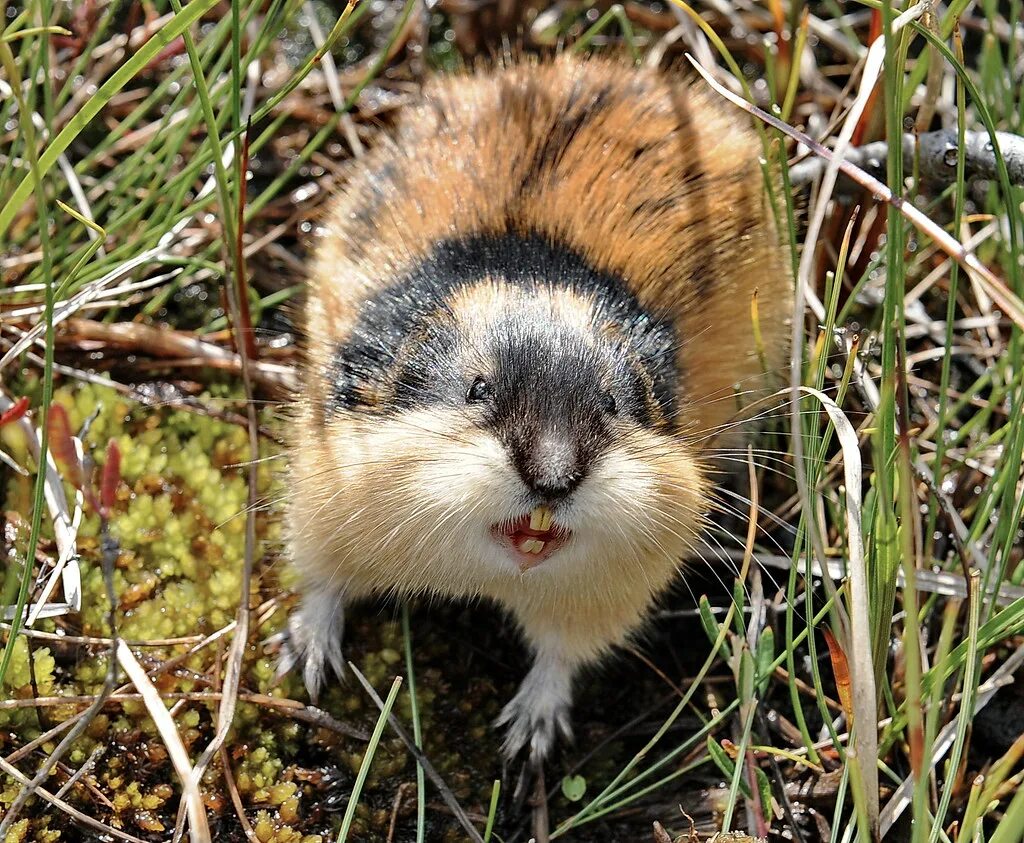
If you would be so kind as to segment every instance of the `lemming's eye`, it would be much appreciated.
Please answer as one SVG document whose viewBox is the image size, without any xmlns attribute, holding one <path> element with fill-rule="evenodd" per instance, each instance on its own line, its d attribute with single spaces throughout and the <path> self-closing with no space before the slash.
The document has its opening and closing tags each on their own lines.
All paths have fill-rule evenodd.
<svg viewBox="0 0 1024 843">
<path fill-rule="evenodd" d="M 613 415 L 616 414 L 618 409 L 616 400 L 614 394 L 609 391 L 602 394 L 602 406 L 606 413 Z"/>
<path fill-rule="evenodd" d="M 484 378 L 477 376 L 474 380 L 467 392 L 466 397 L 467 403 L 478 403 L 489 400 L 493 395 L 493 388 Z"/>
</svg>

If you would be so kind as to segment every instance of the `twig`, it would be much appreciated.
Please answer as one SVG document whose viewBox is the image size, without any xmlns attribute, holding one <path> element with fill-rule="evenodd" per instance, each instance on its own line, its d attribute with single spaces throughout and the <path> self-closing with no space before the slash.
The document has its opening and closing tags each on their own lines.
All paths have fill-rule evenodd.
<svg viewBox="0 0 1024 843">
<path fill-rule="evenodd" d="M 89 757 L 67 780 L 56 793 L 56 798 L 63 798 L 80 779 L 89 772 L 99 759 L 107 750 L 106 744 L 99 744 L 94 748 Z"/>
<path fill-rule="evenodd" d="M 238 700 L 285 712 L 294 719 L 361 741 L 369 740 L 367 733 L 340 721 L 321 709 L 294 700 L 247 692 L 239 692 Z M 78 695 L 74 696 L 57 695 L 44 697 L 19 698 L 0 700 L 0 711 L 25 708 L 59 706 L 94 702 L 95 695 Z M 160 697 L 165 700 L 190 701 L 220 701 L 223 697 L 222 691 L 194 691 L 190 692 L 161 692 Z M 143 700 L 142 694 L 118 690 L 106 697 L 106 703 L 116 703 Z M 44 742 L 71 724 L 68 720 L 43 735 Z M 15 751 L 8 760 L 12 761 L 25 754 L 24 748 Z M 152 671 L 154 676 L 165 671 Z M 35 741 L 29 746 L 33 748 L 38 745 Z"/>
<path fill-rule="evenodd" d="M 967 595 L 967 588 L 962 574 L 950 571 L 932 571 L 925 569 L 917 572 L 915 585 L 918 592 L 933 594 L 963 600 Z M 997 586 L 992 586 L 984 593 L 985 599 L 994 601 L 996 605 L 1004 606 L 1024 598 L 1024 587 L 1004 583 Z M 848 573 L 842 560 L 831 559 L 823 566 L 816 561 L 811 563 L 810 572 L 811 577 L 827 577 L 835 581 L 840 581 L 846 578 Z M 756 560 L 761 566 L 784 570 L 789 570 L 794 561 L 788 556 L 769 554 L 756 554 Z M 738 561 L 742 555 L 738 552 L 726 549 L 725 558 Z M 906 585 L 902 572 L 897 572 L 897 586 L 902 589 Z M 801 557 L 797 560 L 801 567 L 805 559 Z"/>
<path fill-rule="evenodd" d="M 530 801 L 532 808 L 533 833 L 536 843 L 550 843 L 549 814 L 547 796 L 545 789 L 543 762 L 538 762 L 533 766 L 534 786 L 534 792 Z"/>
<path fill-rule="evenodd" d="M 254 829 L 246 816 L 245 811 L 230 764 L 230 759 L 225 747 L 221 746 L 219 752 L 224 780 L 240 824 L 247 839 L 252 843 L 259 843 L 259 839 L 256 835 Z"/>
<path fill-rule="evenodd" d="M 124 642 L 119 642 L 116 653 L 119 662 L 142 696 L 148 712 L 163 739 L 173 766 L 180 780 L 189 821 L 190 839 L 195 843 L 210 843 L 211 839 L 207 817 L 197 779 L 193 777 L 188 755 L 173 719 L 163 704 L 159 694 L 141 665 Z"/>
<path fill-rule="evenodd" d="M 134 322 L 108 323 L 77 318 L 66 320 L 58 337 L 63 342 L 95 341 L 141 352 L 168 360 L 171 366 L 176 358 L 199 358 L 206 366 L 214 366 L 238 373 L 245 367 L 241 355 L 181 331 Z M 254 381 L 280 388 L 291 389 L 295 387 L 294 369 L 279 364 L 250 360 L 248 364 Z"/>
<path fill-rule="evenodd" d="M 483 839 L 444 781 L 423 752 L 419 749 L 394 714 L 389 714 L 388 722 L 438 790 L 443 800 L 474 843 L 483 843 Z M 378 708 L 384 711 L 384 702 L 358 668 L 350 663 L 351 670 Z"/>
<path fill-rule="evenodd" d="M 23 627 L 18 633 L 26 637 L 59 642 L 65 644 L 98 645 L 109 646 L 112 639 L 108 637 L 92 636 L 80 636 L 48 632 Z M 132 647 L 167 647 L 176 645 L 193 644 L 202 640 L 202 636 L 194 635 L 175 638 L 144 640 L 124 639 Z M 0 629 L 10 629 L 12 624 L 5 622 L 0 622 Z"/>
<path fill-rule="evenodd" d="M 919 174 L 924 182 L 945 187 L 955 179 L 958 148 L 956 130 L 942 129 L 915 136 L 911 133 L 903 134 L 902 151 L 905 170 L 911 172 L 916 154 L 918 160 Z M 966 180 L 978 179 L 995 180 L 998 176 L 996 157 L 988 132 L 966 131 L 964 149 Z M 888 153 L 887 141 L 878 141 L 848 150 L 843 158 L 846 162 L 863 170 L 875 178 L 884 178 Z M 1006 132 L 996 132 L 996 137 L 1010 176 L 1011 185 L 1024 186 L 1024 137 Z M 789 170 L 791 183 L 796 186 L 809 184 L 822 175 L 828 163 L 824 158 L 810 157 L 794 165 Z"/>
<path fill-rule="evenodd" d="M 403 782 L 398 786 L 393 802 L 387 837 L 385 843 L 393 843 L 395 833 L 397 826 L 399 812 L 406 793 L 411 789 L 415 789 L 416 785 L 412 782 Z"/>
</svg>

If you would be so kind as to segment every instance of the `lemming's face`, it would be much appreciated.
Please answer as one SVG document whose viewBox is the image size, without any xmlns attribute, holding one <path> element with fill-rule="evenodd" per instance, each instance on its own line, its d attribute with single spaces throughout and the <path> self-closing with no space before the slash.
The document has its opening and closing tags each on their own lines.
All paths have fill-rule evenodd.
<svg viewBox="0 0 1024 843">
<path fill-rule="evenodd" d="M 408 335 L 385 380 L 376 386 L 377 409 L 371 414 L 342 411 L 328 428 L 334 460 L 321 500 L 309 502 L 318 512 L 332 511 L 336 549 L 352 558 L 358 554 L 369 585 L 387 589 L 398 580 L 409 590 L 486 592 L 488 583 L 508 577 L 584 576 L 614 568 L 644 576 L 642 562 L 653 556 L 678 560 L 691 549 L 701 520 L 704 480 L 692 448 L 666 421 L 675 408 L 657 401 L 650 372 L 611 323 L 603 326 L 592 302 L 562 288 L 537 292 L 487 282 L 458 291 Z"/>
</svg>

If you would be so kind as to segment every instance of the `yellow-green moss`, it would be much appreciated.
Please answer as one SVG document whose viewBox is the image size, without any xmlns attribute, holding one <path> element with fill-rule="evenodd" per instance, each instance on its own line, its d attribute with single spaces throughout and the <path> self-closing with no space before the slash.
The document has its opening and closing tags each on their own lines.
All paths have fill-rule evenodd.
<svg viewBox="0 0 1024 843">
<path fill-rule="evenodd" d="M 106 458 L 107 442 L 113 437 L 121 452 L 121 482 L 109 531 L 120 547 L 114 577 L 119 635 L 141 641 L 209 634 L 234 619 L 241 591 L 247 487 L 248 437 L 243 427 L 181 410 L 155 410 L 132 405 L 114 390 L 95 385 L 76 385 L 57 389 L 53 400 L 66 408 L 73 431 L 90 420 L 84 448 L 97 467 L 90 481 L 95 487 Z M 178 787 L 142 702 L 127 701 L 97 717 L 66 759 L 82 764 L 97 744 L 125 743 L 130 755 L 110 751 L 101 780 L 118 824 L 153 832 L 168 819 L 160 812 Z M 36 628 L 107 637 L 109 608 L 101 568 L 98 516 L 89 510 L 78 533 L 84 605 L 80 614 L 38 624 Z M 104 647 L 80 648 L 59 666 L 47 647 L 33 649 L 35 691 L 41 695 L 87 695 L 97 691 L 108 671 Z M 275 790 L 285 762 L 267 755 L 276 738 L 261 729 L 259 710 L 245 725 L 260 733 L 258 755 L 247 763 L 258 772 L 261 785 Z M 186 744 L 207 742 L 216 702 L 202 702 L 178 714 L 177 722 Z M 33 696 L 26 638 L 18 639 L 6 681 L 6 694 L 14 698 Z M 26 742 L 40 733 L 40 720 L 35 707 L 0 709 L 0 729 Z M 26 444 L 14 425 L 0 433 L 7 451 L 33 469 Z M 177 693 L 210 689 L 186 674 L 157 680 L 160 690 Z M 277 522 L 260 517 L 257 560 L 280 540 Z M 23 502 L 26 513 L 31 494 L 24 477 L 12 475 L 7 486 L 7 507 Z M 210 648 L 191 657 L 182 667 L 197 677 L 209 674 L 216 649 Z M 268 692 L 273 670 L 268 658 L 256 658 L 256 674 L 244 684 Z M 262 495 L 276 494 L 273 466 L 260 464 L 259 481 Z M 141 650 L 140 657 L 163 659 L 184 652 L 181 645 Z M 4 592 L 17 587 L 21 558 L 2 573 Z M 7 839 L 32 839 L 37 825 L 25 819 Z M 0 805 L 9 804 L 19 788 L 5 778 Z M 219 387 L 198 401 L 239 396 Z M 264 443 L 264 457 L 273 451 L 272 443 Z M 254 593 L 259 593 L 259 574 L 253 581 Z M 49 538 L 49 527 L 44 517 L 44 537 Z M 155 772 L 139 767 L 156 763 Z"/>
<path fill-rule="evenodd" d="M 84 447 L 96 466 L 89 482 L 97 485 L 111 437 L 122 452 L 121 479 L 109 531 L 119 544 L 114 576 L 119 634 L 131 642 L 208 635 L 234 619 L 241 590 L 247 493 L 248 438 L 244 428 L 196 413 L 134 406 L 113 390 L 92 384 L 58 388 L 54 399 L 66 408 L 73 431 L 92 418 Z M 284 711 L 241 700 L 226 746 L 236 788 L 258 838 L 267 843 L 312 843 L 334 837 L 365 750 L 365 743 L 296 719 Z M 180 788 L 163 743 L 140 700 L 125 700 L 104 709 L 64 759 L 71 768 L 82 765 L 99 745 L 105 748 L 89 779 L 109 803 L 105 805 L 80 783 L 65 797 L 98 819 L 140 836 L 165 834 L 174 824 Z M 460 750 L 450 745 L 444 715 L 434 709 L 439 697 L 467 720 L 476 751 L 495 752 L 488 726 L 499 703 L 480 705 L 439 696 L 440 672 L 427 668 L 419 684 L 419 706 L 432 757 L 458 798 L 486 805 L 491 779 L 468 777 Z M 353 828 L 353 839 L 372 841 L 386 838 L 397 785 L 413 780 L 414 764 L 401 741 L 387 732 L 377 749 Z M 107 648 L 68 644 L 33 648 L 36 689 L 42 695 L 87 695 L 97 692 L 107 673 Z M 77 635 L 109 637 L 107 601 L 100 556 L 100 519 L 88 511 L 78 537 L 84 603 L 81 613 L 39 623 L 37 628 Z M 347 652 L 377 689 L 386 689 L 397 673 L 404 673 L 403 639 L 399 623 L 377 616 L 352 631 L 360 649 Z M 286 612 L 283 605 L 253 628 L 242 677 L 243 690 L 280 698 L 305 699 L 305 691 L 297 674 L 277 680 L 275 657 L 260 644 L 281 628 Z M 252 586 L 254 606 L 281 595 L 290 574 L 280 560 L 280 507 L 257 515 L 258 544 Z M 216 690 L 211 684 L 230 637 L 183 659 L 177 670 L 154 680 L 162 692 L 178 695 Z M 35 708 L 0 709 L 0 750 L 8 752 L 83 707 L 76 703 L 45 709 L 42 722 Z M 194 759 L 213 736 L 218 700 L 195 698 L 178 704 L 174 718 L 185 746 Z M 320 704 L 334 717 L 369 732 L 379 712 L 353 682 L 331 683 Z M 63 830 L 78 840 L 61 813 L 33 804 L 7 840 L 52 842 Z M 233 815 L 218 757 L 201 785 L 212 817 Z M 18 639 L 8 679 L 9 695 L 32 696 L 25 639 Z M 268 501 L 281 498 L 281 460 L 268 460 L 258 464 L 259 494 Z M 143 665 L 151 666 L 187 652 L 187 644 L 136 648 Z M 7 502 L 30 501 L 30 482 L 12 474 L 7 486 Z M 7 432 L 0 432 L 5 449 L 29 466 L 26 447 Z M 15 798 L 20 786 L 0 776 L 0 811 Z M 198 401 L 239 397 L 226 388 L 215 388 Z M 20 564 L 7 565 L 5 589 L 16 585 Z M 396 711 L 409 723 L 409 696 L 402 692 Z M 273 455 L 277 446 L 264 439 L 259 457 Z M 435 656 L 445 662 L 449 643 L 442 641 Z M 260 423 L 273 426 L 272 413 L 265 412 Z M 4 736 L 14 734 L 17 743 L 6 747 Z M 53 777 L 58 788 L 66 774 Z M 25 545 L 18 534 L 14 550 Z"/>
</svg>

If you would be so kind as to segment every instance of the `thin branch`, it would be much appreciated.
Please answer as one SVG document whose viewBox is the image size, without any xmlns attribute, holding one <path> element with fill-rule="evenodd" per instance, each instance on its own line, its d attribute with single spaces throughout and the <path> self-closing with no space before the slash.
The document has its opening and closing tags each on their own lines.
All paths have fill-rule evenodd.
<svg viewBox="0 0 1024 843">
<path fill-rule="evenodd" d="M 256 835 L 254 830 L 245 813 L 245 809 L 240 796 L 231 766 L 230 758 L 225 747 L 221 745 L 219 752 L 221 762 L 223 778 L 240 824 L 247 839 L 252 843 L 261 843 Z"/>
<path fill-rule="evenodd" d="M 98 744 L 90 754 L 89 758 L 72 774 L 56 793 L 57 798 L 62 798 L 73 788 L 75 784 L 93 768 L 99 759 L 104 755 L 108 748 L 106 744 Z"/>
<path fill-rule="evenodd" d="M 956 130 L 943 129 L 916 135 L 909 133 L 903 134 L 902 149 L 905 171 L 910 172 L 917 156 L 920 177 L 924 183 L 943 187 L 955 181 L 958 148 Z M 996 155 L 987 132 L 967 131 L 965 135 L 964 157 L 966 180 L 995 180 L 998 176 Z M 848 149 L 843 160 L 880 180 L 884 177 L 889 150 L 886 140 Z M 1024 186 L 1024 137 L 1006 132 L 997 132 L 996 136 L 1013 185 Z M 817 157 L 809 157 L 789 169 L 791 183 L 796 186 L 807 185 L 821 176 L 827 167 L 827 160 Z"/>
<path fill-rule="evenodd" d="M 473 843 L 483 843 L 483 839 L 444 781 L 440 776 L 424 753 L 420 750 L 393 713 L 388 715 L 388 722 L 438 790 L 445 803 L 462 826 Z M 350 662 L 350 667 L 357 679 L 379 709 L 384 710 L 384 702 L 358 668 Z"/>
<path fill-rule="evenodd" d="M 290 366 L 248 359 L 244 364 L 241 355 L 186 332 L 134 322 L 108 323 L 77 318 L 66 320 L 58 337 L 61 342 L 100 342 L 105 346 L 118 347 L 166 359 L 171 366 L 179 358 L 198 358 L 204 366 L 215 367 L 238 373 L 247 365 L 254 380 L 272 387 L 293 389 L 295 385 L 294 371 Z"/>
<path fill-rule="evenodd" d="M 256 693 L 239 692 L 238 700 L 284 712 L 293 719 L 361 741 L 367 741 L 369 736 L 366 732 L 343 723 L 321 709 L 306 705 L 299 701 Z M 62 706 L 94 702 L 94 695 L 54 695 L 0 700 L 0 711 L 16 709 Z M 221 691 L 194 691 L 190 692 L 160 692 L 160 698 L 169 701 L 221 701 L 224 695 Z M 104 702 L 111 704 L 143 700 L 141 693 L 126 691 L 116 691 L 108 696 Z M 84 712 L 74 716 L 73 720 L 60 723 L 43 736 L 44 742 L 82 716 Z M 12 761 L 25 754 L 24 747 L 14 752 L 8 760 Z M 34 741 L 30 746 L 34 748 L 38 744 Z M 154 676 L 164 671 L 153 671 Z"/>
</svg>

